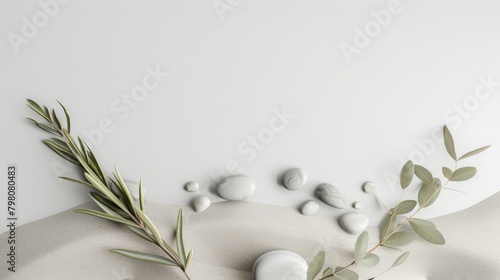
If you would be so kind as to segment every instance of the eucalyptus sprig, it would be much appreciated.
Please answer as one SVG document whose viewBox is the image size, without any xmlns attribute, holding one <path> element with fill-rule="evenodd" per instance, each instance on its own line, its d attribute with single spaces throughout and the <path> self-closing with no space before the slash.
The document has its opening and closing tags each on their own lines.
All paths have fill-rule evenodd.
<svg viewBox="0 0 500 280">
<path fill-rule="evenodd" d="M 322 251 L 317 254 L 309 266 L 306 280 L 314 280 L 323 269 L 322 276 L 317 280 L 359 280 L 359 275 L 350 268 L 356 265 L 368 267 L 375 267 L 381 259 L 374 252 L 381 246 L 397 249 L 413 242 L 419 236 L 426 241 L 432 244 L 439 245 L 445 244 L 445 239 L 434 224 L 427 220 L 415 218 L 418 213 L 435 202 L 443 189 L 450 189 L 445 187 L 451 181 L 465 181 L 473 178 L 477 171 L 475 167 L 469 166 L 457 168 L 459 161 L 477 154 L 491 147 L 486 146 L 473 150 L 458 157 L 456 152 L 453 138 L 448 128 L 444 126 L 443 131 L 445 148 L 450 156 L 454 161 L 453 169 L 445 166 L 441 169 L 446 181 L 443 185 L 440 178 L 434 177 L 429 170 L 422 166 L 409 161 L 403 166 L 400 176 L 401 195 L 400 202 L 393 208 L 388 210 L 380 225 L 379 243 L 368 251 L 369 235 L 367 231 L 360 234 L 355 242 L 354 253 L 354 260 L 345 266 L 337 266 L 337 258 L 335 250 L 333 254 L 333 263 L 323 270 L 326 254 Z M 415 175 L 420 181 L 418 194 L 416 200 L 401 200 L 405 191 L 410 185 Z M 402 264 L 409 256 L 410 252 L 406 251 L 397 257 L 391 267 L 387 268 L 369 280 L 373 279 Z M 402 229 L 405 224 L 410 224 L 410 229 Z"/>
<path fill-rule="evenodd" d="M 159 231 L 146 214 L 144 201 L 142 179 L 139 184 L 139 202 L 134 200 L 123 178 L 116 167 L 113 174 L 113 178 L 107 178 L 90 148 L 80 137 L 77 138 L 78 144 L 70 134 L 71 126 L 71 118 L 65 107 L 58 102 L 64 111 L 66 126 L 62 127 L 61 122 L 54 109 L 45 106 L 41 106 L 33 100 L 28 99 L 27 106 L 42 117 L 45 122 L 38 122 L 31 118 L 27 119 L 41 129 L 51 134 L 51 138 L 43 140 L 43 143 L 60 156 L 82 168 L 85 180 L 65 177 L 61 178 L 88 186 L 92 189 L 90 196 L 101 210 L 83 209 L 78 209 L 74 212 L 87 214 L 121 224 L 135 234 L 159 247 L 167 255 L 164 256 L 122 249 L 112 249 L 111 252 L 137 260 L 177 267 L 181 269 L 186 278 L 190 280 L 187 269 L 193 255 L 193 250 L 186 254 L 183 238 L 183 226 L 182 209 L 178 211 L 176 233 L 176 251 L 164 241 Z"/>
</svg>

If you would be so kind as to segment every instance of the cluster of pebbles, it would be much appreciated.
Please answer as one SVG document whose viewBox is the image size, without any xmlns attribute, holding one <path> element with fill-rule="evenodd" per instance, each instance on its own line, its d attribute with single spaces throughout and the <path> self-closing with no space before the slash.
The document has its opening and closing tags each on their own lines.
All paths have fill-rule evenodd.
<svg viewBox="0 0 500 280">
<path fill-rule="evenodd" d="M 327 206 L 339 209 L 344 209 L 348 206 L 348 202 L 337 187 L 328 183 L 323 183 L 316 187 L 315 195 L 320 202 L 314 199 L 305 201 L 299 208 L 299 212 L 304 215 L 313 215 L 317 213 L 320 207 L 320 203 L 322 202 Z M 250 198 L 255 193 L 256 183 L 254 179 L 248 176 L 239 175 L 224 178 L 219 184 L 217 188 L 217 194 L 222 198 L 226 200 L 236 201 Z M 351 212 L 345 214 L 340 217 L 339 222 L 340 226 L 348 233 L 355 234 L 362 232 L 369 225 L 369 220 L 367 216 L 356 212 Z M 303 168 L 294 168 L 289 170 L 283 175 L 282 180 L 283 186 L 287 189 L 293 191 L 298 190 L 306 186 L 308 178 L 308 174 Z M 194 198 L 192 204 L 194 211 L 201 212 L 209 208 L 211 204 L 210 199 L 204 195 L 199 195 Z M 376 194 L 377 186 L 374 182 L 366 182 L 363 186 L 363 191 L 370 194 Z M 199 183 L 191 181 L 185 185 L 185 190 L 191 192 L 196 192 L 199 188 Z M 351 207 L 359 210 L 362 206 L 360 202 L 352 202 Z"/>
</svg>

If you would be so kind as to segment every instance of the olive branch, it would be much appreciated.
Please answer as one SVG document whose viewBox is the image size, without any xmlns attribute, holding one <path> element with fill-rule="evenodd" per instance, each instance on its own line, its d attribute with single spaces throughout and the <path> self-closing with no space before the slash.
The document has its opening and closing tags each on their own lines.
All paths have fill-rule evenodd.
<svg viewBox="0 0 500 280">
<path fill-rule="evenodd" d="M 454 162 L 453 170 L 446 166 L 441 169 L 446 181 L 443 185 L 440 179 L 433 176 L 431 172 L 422 166 L 409 161 L 402 167 L 400 178 L 401 194 L 400 201 L 394 208 L 388 209 L 386 214 L 380 225 L 379 243 L 368 251 L 369 235 L 366 230 L 359 235 L 355 243 L 354 252 L 354 260 L 345 266 L 337 266 L 337 254 L 333 250 L 332 257 L 332 264 L 324 269 L 322 275 L 318 280 L 359 280 L 359 275 L 350 268 L 356 265 L 368 267 L 375 267 L 381 259 L 373 252 L 382 246 L 397 249 L 413 242 L 419 236 L 429 243 L 437 245 L 445 245 L 445 239 L 434 224 L 427 220 L 415 218 L 418 213 L 435 202 L 443 189 L 454 190 L 446 187 L 449 182 L 470 180 L 478 172 L 475 167 L 469 166 L 457 168 L 459 161 L 475 155 L 491 147 L 486 146 L 473 150 L 458 157 L 456 152 L 453 138 L 448 128 L 444 126 L 443 131 L 445 148 Z M 313 280 L 321 271 L 325 263 L 325 251 L 320 251 L 310 264 L 307 273 L 307 280 Z M 405 191 L 410 185 L 415 175 L 421 181 L 418 193 L 417 200 L 401 200 Z M 396 258 L 392 266 L 373 277 L 368 279 L 371 280 L 402 264 L 409 257 L 410 251 L 405 251 Z M 410 224 L 410 230 L 402 229 L 406 224 Z M 404 216 L 413 211 L 412 215 Z M 415 210 L 418 203 L 419 207 Z"/>
<path fill-rule="evenodd" d="M 139 198 L 137 203 L 133 198 L 123 178 L 115 166 L 113 178 L 107 178 L 104 174 L 89 146 L 78 136 L 77 143 L 70 133 L 71 127 L 71 118 L 65 107 L 58 101 L 64 112 L 66 127 L 62 126 L 60 120 L 55 111 L 44 104 L 43 108 L 33 100 L 27 99 L 27 106 L 43 118 L 45 122 L 38 122 L 31 118 L 27 119 L 41 129 L 51 134 L 51 138 L 41 141 L 58 155 L 83 169 L 83 174 L 86 180 L 82 180 L 65 177 L 60 178 L 85 185 L 91 188 L 90 197 L 102 211 L 98 211 L 90 209 L 78 209 L 74 211 L 119 223 L 135 234 L 159 247 L 167 256 L 162 256 L 122 249 L 112 249 L 111 252 L 137 260 L 171 266 L 180 268 L 187 279 L 192 280 L 186 271 L 193 255 L 193 250 L 186 254 L 183 238 L 183 226 L 182 209 L 178 211 L 176 233 L 176 251 L 165 242 L 158 230 L 145 213 L 142 179 L 139 183 Z"/>
</svg>

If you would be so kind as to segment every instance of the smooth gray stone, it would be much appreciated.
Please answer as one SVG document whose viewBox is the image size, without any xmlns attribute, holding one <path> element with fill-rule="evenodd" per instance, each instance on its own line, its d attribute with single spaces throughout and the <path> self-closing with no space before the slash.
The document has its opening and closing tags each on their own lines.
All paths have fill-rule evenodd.
<svg viewBox="0 0 500 280">
<path fill-rule="evenodd" d="M 204 211 L 210 207 L 211 203 L 210 199 L 207 197 L 203 195 L 198 195 L 200 196 L 196 196 L 193 202 L 193 208 L 195 212 L 200 212 Z"/>
<path fill-rule="evenodd" d="M 330 184 L 326 183 L 325 183 L 318 186 L 317 195 L 322 201 L 331 206 L 337 208 L 341 209 L 345 208 L 347 204 L 346 200 L 342 194 L 340 193 L 336 187 Z"/>
<path fill-rule="evenodd" d="M 359 202 L 354 202 L 353 204 L 353 208 L 356 209 L 360 209 L 362 206 L 363 205 Z"/>
<path fill-rule="evenodd" d="M 250 197 L 254 194 L 256 188 L 256 184 L 255 180 L 250 177 L 242 175 L 233 176 L 229 177 L 223 179 L 219 185 L 217 191 L 219 196 L 224 199 L 229 200 L 241 200 L 246 199 Z"/>
<path fill-rule="evenodd" d="M 186 184 L 185 189 L 190 192 L 194 192 L 198 191 L 199 187 L 199 184 L 197 182 L 191 181 Z"/>
<path fill-rule="evenodd" d="M 312 200 L 308 200 L 310 201 L 306 201 L 301 207 L 300 210 L 301 214 L 306 215 L 314 215 L 318 211 L 320 206 L 319 205 L 316 201 Z"/>
<path fill-rule="evenodd" d="M 303 169 L 299 168 L 295 168 L 295 169 L 288 170 L 283 177 L 283 183 L 286 188 L 290 190 L 296 190 L 302 188 L 306 184 L 308 177 L 308 173 Z"/>
<path fill-rule="evenodd" d="M 255 262 L 253 268 L 253 276 L 254 280 L 279 280 L 283 279 L 292 280 L 306 280 L 307 276 L 308 264 L 301 256 L 293 252 L 284 250 L 274 250 L 266 253 L 260 256 Z"/>
<path fill-rule="evenodd" d="M 340 225 L 347 233 L 354 234 L 360 233 L 366 229 L 369 223 L 369 218 L 366 216 L 362 214 L 356 213 L 347 213 L 349 214 L 345 214 L 340 218 L 339 223 Z"/>
</svg>

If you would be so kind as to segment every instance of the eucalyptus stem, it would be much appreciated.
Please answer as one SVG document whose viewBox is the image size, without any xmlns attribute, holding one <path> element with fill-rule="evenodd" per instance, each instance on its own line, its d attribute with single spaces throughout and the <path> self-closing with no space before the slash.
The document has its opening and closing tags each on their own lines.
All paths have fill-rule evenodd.
<svg viewBox="0 0 500 280">
<path fill-rule="evenodd" d="M 380 226 L 379 242 L 372 248 L 368 250 L 368 232 L 361 233 L 357 239 L 354 251 L 355 260 L 342 267 L 328 267 L 318 280 L 337 280 L 341 279 L 356 280 L 360 277 L 349 269 L 355 265 L 374 266 L 378 264 L 380 258 L 373 253 L 382 246 L 391 247 L 398 247 L 408 245 L 419 236 L 430 243 L 440 245 L 445 244 L 445 239 L 432 222 L 415 218 L 420 211 L 434 203 L 442 190 L 452 181 L 465 181 L 471 179 L 476 173 L 476 168 L 471 166 L 458 168 L 459 161 L 477 154 L 491 147 L 485 146 L 471 151 L 459 157 L 456 153 L 453 138 L 446 125 L 443 130 L 445 148 L 450 156 L 454 161 L 453 171 L 447 167 L 442 168 L 443 175 L 448 179 L 442 186 L 440 178 L 433 177 L 432 173 L 422 166 L 415 165 L 410 160 L 402 167 L 400 182 L 402 190 L 398 205 L 390 210 L 379 200 L 386 209 L 387 213 Z M 417 200 L 402 200 L 405 189 L 409 186 L 414 176 L 418 177 L 422 183 L 420 187 Z M 308 280 L 312 280 L 319 272 L 324 262 L 324 258 L 316 257 L 310 267 L 315 267 L 308 271 Z M 371 280 L 383 274 L 402 263 L 408 258 L 408 250 L 398 257 L 392 266 L 376 276 L 368 279 Z M 402 230 L 403 226 L 409 223 L 413 231 Z M 399 225 L 397 219 L 401 216 L 405 218 Z M 409 216 L 402 216 L 413 211 Z M 323 251 L 316 256 L 324 255 Z M 420 206 L 415 210 L 417 202 Z"/>
<path fill-rule="evenodd" d="M 66 127 L 63 127 L 55 111 L 45 106 L 41 106 L 32 100 L 28 100 L 28 107 L 42 117 L 47 122 L 41 123 L 31 118 L 27 119 L 41 129 L 52 134 L 52 138 L 43 140 L 43 142 L 58 155 L 82 168 L 86 180 L 80 180 L 72 178 L 60 177 L 67 180 L 85 185 L 93 189 L 90 196 L 103 212 L 89 209 L 78 209 L 74 212 L 87 214 L 122 224 L 135 234 L 159 247 L 168 257 L 120 249 L 114 249 L 110 251 L 133 259 L 178 267 L 183 273 L 187 280 L 192 280 L 186 270 L 192 257 L 192 250 L 186 255 L 182 233 L 183 222 L 182 217 L 182 210 L 179 210 L 176 232 L 176 242 L 177 250 L 175 250 L 164 241 L 156 227 L 147 216 L 144 211 L 144 206 L 142 180 L 139 184 L 139 207 L 132 197 L 127 185 L 115 166 L 114 179 L 106 178 L 93 153 L 87 144 L 79 137 L 77 143 L 70 134 L 71 124 L 71 118 L 65 107 L 60 103 L 66 117 Z"/>
</svg>

